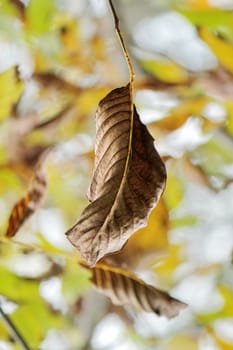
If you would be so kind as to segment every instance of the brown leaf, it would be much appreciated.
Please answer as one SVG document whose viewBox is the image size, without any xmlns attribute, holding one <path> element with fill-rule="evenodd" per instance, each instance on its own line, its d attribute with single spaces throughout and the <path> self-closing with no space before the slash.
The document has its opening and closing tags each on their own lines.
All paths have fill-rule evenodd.
<svg viewBox="0 0 233 350">
<path fill-rule="evenodd" d="M 186 304 L 173 298 L 167 293 L 157 289 L 151 285 L 147 284 L 136 276 L 124 270 L 118 268 L 114 268 L 103 264 L 97 264 L 94 268 L 90 269 L 91 273 L 91 280 L 97 289 L 109 297 L 114 304 L 120 305 L 131 304 L 138 309 L 148 312 L 153 312 L 159 315 L 168 317 L 169 318 L 175 317 L 180 311 L 186 307 Z M 86 265 L 82 264 L 86 269 Z"/>
<path fill-rule="evenodd" d="M 32 180 L 31 185 L 28 192 L 26 196 L 19 200 L 14 206 L 11 213 L 6 234 L 7 237 L 13 237 L 24 223 L 38 208 L 42 206 L 45 198 L 47 187 L 47 178 L 43 162 L 40 162 L 36 170 Z"/>
<path fill-rule="evenodd" d="M 161 259 L 168 250 L 168 240 L 167 233 L 169 229 L 169 213 L 163 198 L 161 198 L 157 206 L 152 211 L 149 217 L 147 226 L 138 230 L 131 236 L 122 250 L 118 253 L 105 257 L 103 262 L 114 266 L 125 268 L 131 271 L 140 270 L 144 270 L 155 263 L 155 259 Z"/>
<path fill-rule="evenodd" d="M 131 109 L 130 87 L 128 86 L 113 90 L 101 101 L 96 113 L 96 123 L 97 129 L 95 153 L 95 163 L 93 175 L 88 195 L 91 202 L 84 210 L 79 220 L 67 233 L 68 237 L 72 244 L 80 250 L 82 258 L 91 266 L 104 256 L 120 250 L 135 230 L 146 225 L 148 215 L 159 199 L 164 189 L 166 178 L 165 166 L 154 147 L 153 139 L 144 125 L 140 121 L 135 106 L 132 114 Z"/>
</svg>

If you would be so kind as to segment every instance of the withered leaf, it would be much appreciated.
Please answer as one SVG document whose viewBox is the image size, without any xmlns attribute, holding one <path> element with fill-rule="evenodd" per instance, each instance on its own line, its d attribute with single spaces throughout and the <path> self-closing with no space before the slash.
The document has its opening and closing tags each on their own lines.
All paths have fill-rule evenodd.
<svg viewBox="0 0 233 350">
<path fill-rule="evenodd" d="M 23 224 L 36 210 L 42 206 L 45 198 L 47 187 L 47 178 L 46 173 L 43 162 L 39 162 L 34 174 L 30 187 L 26 196 L 20 199 L 14 206 L 10 215 L 6 235 L 8 237 L 13 237 L 17 232 Z"/>
<path fill-rule="evenodd" d="M 86 207 L 77 223 L 66 233 L 71 243 L 79 249 L 82 257 L 90 266 L 94 266 L 97 261 L 106 255 L 120 250 L 135 230 L 146 225 L 148 215 L 159 199 L 164 189 L 166 178 L 166 172 L 165 167 L 154 146 L 152 137 L 140 120 L 135 107 L 131 113 L 131 102 L 130 85 L 112 90 L 100 103 L 96 113 L 96 125 L 97 129 L 95 151 L 95 165 L 88 196 L 91 203 Z"/>
<path fill-rule="evenodd" d="M 157 289 L 151 285 L 147 284 L 142 280 L 138 278 L 133 274 L 121 269 L 102 264 L 97 264 L 93 269 L 89 269 L 91 273 L 91 280 L 98 290 L 109 297 L 114 304 L 121 305 L 131 304 L 138 309 L 148 312 L 153 312 L 158 315 L 165 316 L 169 318 L 175 317 L 180 311 L 186 307 L 186 304 L 173 298 L 166 292 Z M 87 267 L 83 263 L 82 266 Z"/>
<path fill-rule="evenodd" d="M 100 263 L 109 264 L 112 266 L 120 267 L 135 272 L 135 271 L 144 270 L 150 266 L 154 265 L 156 261 L 168 253 L 168 239 L 167 235 L 169 228 L 169 214 L 168 209 L 162 197 L 156 207 L 152 210 L 148 219 L 147 226 L 139 229 L 131 236 L 121 251 L 117 253 L 104 257 Z"/>
</svg>

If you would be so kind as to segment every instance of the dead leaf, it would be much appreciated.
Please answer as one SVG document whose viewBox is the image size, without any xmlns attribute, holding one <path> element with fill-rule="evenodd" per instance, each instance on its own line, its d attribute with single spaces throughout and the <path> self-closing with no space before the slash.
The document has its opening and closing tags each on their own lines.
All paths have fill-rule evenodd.
<svg viewBox="0 0 233 350">
<path fill-rule="evenodd" d="M 36 169 L 27 195 L 18 201 L 13 208 L 10 216 L 7 230 L 6 235 L 8 237 L 13 237 L 24 223 L 38 208 L 42 206 L 44 201 L 47 188 L 47 178 L 44 166 L 44 162 L 40 161 Z"/>
<path fill-rule="evenodd" d="M 160 258 L 167 252 L 168 248 L 168 239 L 167 234 L 169 227 L 169 216 L 168 209 L 162 197 L 157 206 L 152 211 L 149 217 L 147 226 L 138 230 L 130 237 L 128 241 L 124 247 L 119 253 L 108 256 L 104 259 L 105 262 L 118 267 L 126 268 L 132 271 L 143 269 L 151 265 L 152 261 L 154 263 L 155 258 Z"/>
<path fill-rule="evenodd" d="M 118 268 L 114 268 L 103 264 L 98 264 L 92 269 L 88 269 L 92 272 L 91 280 L 98 290 L 109 297 L 114 304 L 121 305 L 131 304 L 138 309 L 148 312 L 153 312 L 158 315 L 165 316 L 169 318 L 175 317 L 180 311 L 186 307 L 186 304 L 173 298 L 167 293 L 157 289 L 151 285 L 147 284 L 142 280 L 138 278 L 134 275 L 124 270 Z M 82 264 L 86 269 L 87 265 Z"/>
<path fill-rule="evenodd" d="M 89 199 L 92 203 L 86 207 L 77 223 L 66 233 L 70 242 L 80 250 L 82 258 L 91 266 L 104 256 L 120 250 L 134 231 L 146 225 L 148 214 L 157 203 L 164 189 L 166 178 L 165 166 L 154 147 L 153 139 L 144 125 L 140 121 L 135 106 L 132 114 L 131 109 L 130 86 L 114 89 L 100 102 L 96 115 L 97 131 L 95 153 L 95 165 L 91 184 L 88 195 Z"/>
</svg>

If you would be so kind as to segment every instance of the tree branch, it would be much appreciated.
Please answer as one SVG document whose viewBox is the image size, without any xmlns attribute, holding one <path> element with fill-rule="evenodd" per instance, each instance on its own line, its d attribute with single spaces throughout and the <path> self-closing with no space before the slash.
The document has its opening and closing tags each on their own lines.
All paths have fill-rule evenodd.
<svg viewBox="0 0 233 350">
<path fill-rule="evenodd" d="M 12 336 L 16 342 L 20 345 L 23 350 L 30 350 L 30 348 L 26 342 L 23 337 L 18 330 L 11 320 L 3 310 L 1 306 L 0 307 L 0 315 L 2 318 L 6 326 L 9 330 Z"/>
<path fill-rule="evenodd" d="M 119 25 L 119 19 L 118 17 L 112 1 L 113 0 L 109 0 L 109 4 L 112 12 L 115 24 L 115 29 L 122 47 L 123 52 L 125 56 L 129 71 L 130 77 L 130 84 L 132 85 L 134 80 L 135 74 L 134 69 L 132 65 L 130 57 L 124 41 Z"/>
</svg>

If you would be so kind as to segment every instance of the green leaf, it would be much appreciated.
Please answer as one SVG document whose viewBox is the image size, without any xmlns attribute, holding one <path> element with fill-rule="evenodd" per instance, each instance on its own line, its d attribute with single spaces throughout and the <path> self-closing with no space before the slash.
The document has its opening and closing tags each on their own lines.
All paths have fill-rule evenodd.
<svg viewBox="0 0 233 350">
<path fill-rule="evenodd" d="M 90 288 L 90 274 L 87 270 L 82 268 L 80 265 L 76 264 L 73 262 L 67 261 L 66 267 L 66 271 L 62 279 L 62 291 L 64 296 L 68 303 L 73 303 L 79 298 L 81 294 L 86 291 L 89 286 Z"/>
<path fill-rule="evenodd" d="M 12 273 L 7 270 L 4 266 L 0 266 L 0 281 L 4 281 L 4 283 L 0 283 L 0 295 L 2 295 L 11 300 L 17 303 L 32 301 L 34 301 L 37 296 L 38 299 L 38 282 L 30 280 L 23 279 L 18 277 Z"/>
<path fill-rule="evenodd" d="M 40 35 L 44 34 L 49 31 L 53 13 L 54 15 L 54 1 L 52 0 L 31 0 L 28 5 L 26 14 L 27 16 L 27 25 L 28 33 L 34 35 Z"/>
<path fill-rule="evenodd" d="M 164 81 L 170 83 L 182 83 L 187 81 L 188 79 L 188 74 L 185 69 L 173 62 L 167 59 L 159 60 L 154 59 L 152 60 L 148 60 L 144 59 L 146 60 L 140 60 L 140 62 L 142 66 L 145 70 L 153 75 L 162 81 Z"/>
<path fill-rule="evenodd" d="M 194 24 L 200 26 L 214 27 L 221 26 L 226 26 L 232 29 L 233 27 L 232 25 L 233 21 L 233 13 L 229 11 L 225 11 L 216 9 L 211 9 L 213 10 L 183 10 L 179 11 L 179 12 Z"/>
<path fill-rule="evenodd" d="M 193 154 L 195 159 L 207 175 L 212 176 L 218 176 L 222 177 L 226 175 L 224 175 L 224 166 L 231 166 L 233 162 L 233 152 L 232 141 L 226 137 L 222 134 L 216 133 L 213 138 L 212 138 L 206 143 L 198 148 Z"/>
<path fill-rule="evenodd" d="M 18 74 L 15 68 L 16 67 L 11 67 L 11 68 L 4 72 L 0 74 L 0 122 L 2 121 L 8 117 L 13 106 L 18 100 L 23 90 L 23 85 L 22 81 L 19 80 Z"/>
<path fill-rule="evenodd" d="M 14 313 L 10 316 L 15 325 L 30 346 L 29 348 L 38 349 L 38 346 L 45 336 L 49 328 L 56 328 L 61 327 L 63 322 L 62 317 L 50 310 L 48 306 L 41 297 L 39 293 L 39 284 L 37 281 L 27 280 L 16 276 L 12 273 L 8 271 L 2 266 L 0 268 L 0 280 L 5 282 L 0 284 L 0 295 L 4 296 L 8 299 L 18 303 L 18 306 Z"/>
<path fill-rule="evenodd" d="M 13 5 L 9 0 L 1 0 L 0 3 L 0 9 L 1 15 L 2 13 L 10 16 L 14 16 L 17 15 L 17 8 L 14 6 Z"/>
<path fill-rule="evenodd" d="M 24 304 L 18 307 L 14 313 L 12 314 L 11 318 L 15 325 L 29 345 L 30 345 L 30 349 L 38 349 L 41 342 L 46 335 L 47 331 L 51 328 L 59 328 L 63 325 L 62 318 L 59 314 L 57 314 L 51 311 L 43 300 L 36 300 L 28 304 Z"/>
<path fill-rule="evenodd" d="M 5 193 L 10 191 L 14 192 L 15 195 L 21 195 L 22 193 L 22 185 L 15 173 L 9 169 L 1 169 L 0 174 L 0 193 L 1 195 Z"/>
<path fill-rule="evenodd" d="M 171 221 L 170 226 L 171 224 L 171 228 L 177 228 L 185 226 L 194 226 L 197 222 L 197 218 L 194 216 L 193 216 L 189 215 L 191 216 L 186 216 L 172 220 Z"/>
</svg>

